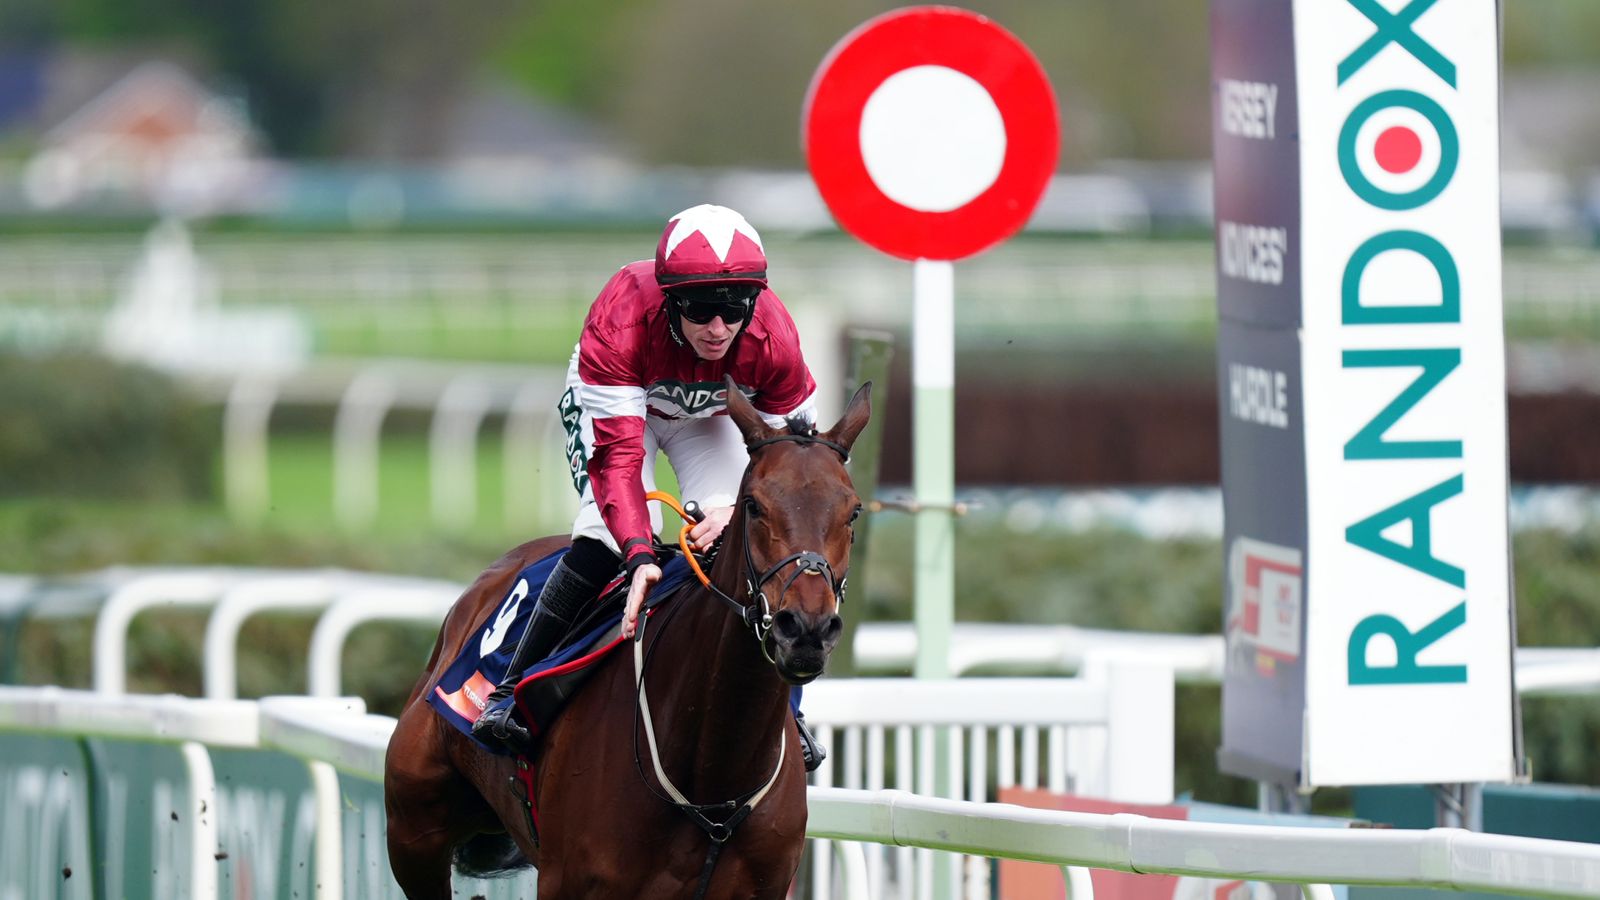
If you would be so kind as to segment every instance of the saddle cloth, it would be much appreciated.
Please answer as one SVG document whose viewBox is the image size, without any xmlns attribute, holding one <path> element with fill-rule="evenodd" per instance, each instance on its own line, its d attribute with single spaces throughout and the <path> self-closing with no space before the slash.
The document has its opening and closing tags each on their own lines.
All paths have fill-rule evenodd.
<svg viewBox="0 0 1600 900">
<path fill-rule="evenodd" d="M 471 738 L 471 726 L 484 711 L 486 698 L 505 675 L 546 580 L 567 550 L 562 549 L 523 568 L 493 614 L 473 633 L 427 699 L 434 709 L 459 731 Z M 513 697 L 536 741 L 547 730 L 562 707 L 593 672 L 595 664 L 621 643 L 620 622 L 627 588 L 620 577 L 605 588 L 585 616 L 572 627 L 555 652 L 525 669 Z M 675 557 L 663 567 L 663 577 L 652 590 L 643 614 L 648 615 L 692 574 L 681 557 Z M 507 748 L 474 740 L 483 750 L 503 755 L 513 755 Z"/>
</svg>

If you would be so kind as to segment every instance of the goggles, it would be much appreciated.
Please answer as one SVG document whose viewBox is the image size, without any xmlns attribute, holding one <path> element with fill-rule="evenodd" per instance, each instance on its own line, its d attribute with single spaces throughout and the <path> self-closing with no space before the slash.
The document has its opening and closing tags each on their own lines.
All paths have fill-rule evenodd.
<svg viewBox="0 0 1600 900">
<path fill-rule="evenodd" d="M 680 314 L 686 320 L 697 325 L 706 325 L 719 316 L 727 325 L 744 322 L 761 288 L 751 285 L 732 286 L 721 286 L 709 291 L 680 290 L 672 293 Z"/>
</svg>

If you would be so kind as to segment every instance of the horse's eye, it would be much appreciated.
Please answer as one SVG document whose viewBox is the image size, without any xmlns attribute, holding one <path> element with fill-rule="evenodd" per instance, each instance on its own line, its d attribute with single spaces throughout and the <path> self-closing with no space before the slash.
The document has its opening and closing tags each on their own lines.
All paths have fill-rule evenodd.
<svg viewBox="0 0 1600 900">
<path fill-rule="evenodd" d="M 862 507 L 859 503 L 852 511 L 849 520 L 850 523 L 854 523 L 859 517 L 862 511 Z"/>
<path fill-rule="evenodd" d="M 746 501 L 746 509 L 748 514 L 753 518 L 759 518 L 764 514 L 759 504 L 753 498 Z"/>
</svg>

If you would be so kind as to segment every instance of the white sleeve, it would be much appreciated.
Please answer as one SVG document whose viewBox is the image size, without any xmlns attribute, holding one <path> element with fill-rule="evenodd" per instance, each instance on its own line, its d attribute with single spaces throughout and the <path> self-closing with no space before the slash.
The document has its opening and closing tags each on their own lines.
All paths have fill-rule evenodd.
<svg viewBox="0 0 1600 900">
<path fill-rule="evenodd" d="M 788 418 L 798 417 L 815 426 L 816 418 L 816 392 L 814 391 L 792 409 L 782 414 L 772 414 L 758 411 L 765 423 L 770 427 L 777 429 L 786 428 Z"/>
</svg>

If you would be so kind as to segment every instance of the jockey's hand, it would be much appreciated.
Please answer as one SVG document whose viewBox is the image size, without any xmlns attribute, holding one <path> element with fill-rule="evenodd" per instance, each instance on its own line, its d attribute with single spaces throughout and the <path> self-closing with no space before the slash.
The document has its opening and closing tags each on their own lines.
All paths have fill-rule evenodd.
<svg viewBox="0 0 1600 900">
<path fill-rule="evenodd" d="M 692 527 L 689 533 L 690 542 L 696 551 L 703 552 L 709 550 L 725 528 L 733 513 L 732 505 L 707 510 L 703 519 Z"/>
<path fill-rule="evenodd" d="M 621 637 L 632 639 L 635 635 L 638 616 L 643 603 L 652 587 L 659 581 L 663 571 L 655 564 L 646 563 L 641 565 L 635 570 L 630 585 L 622 623 Z"/>
</svg>

